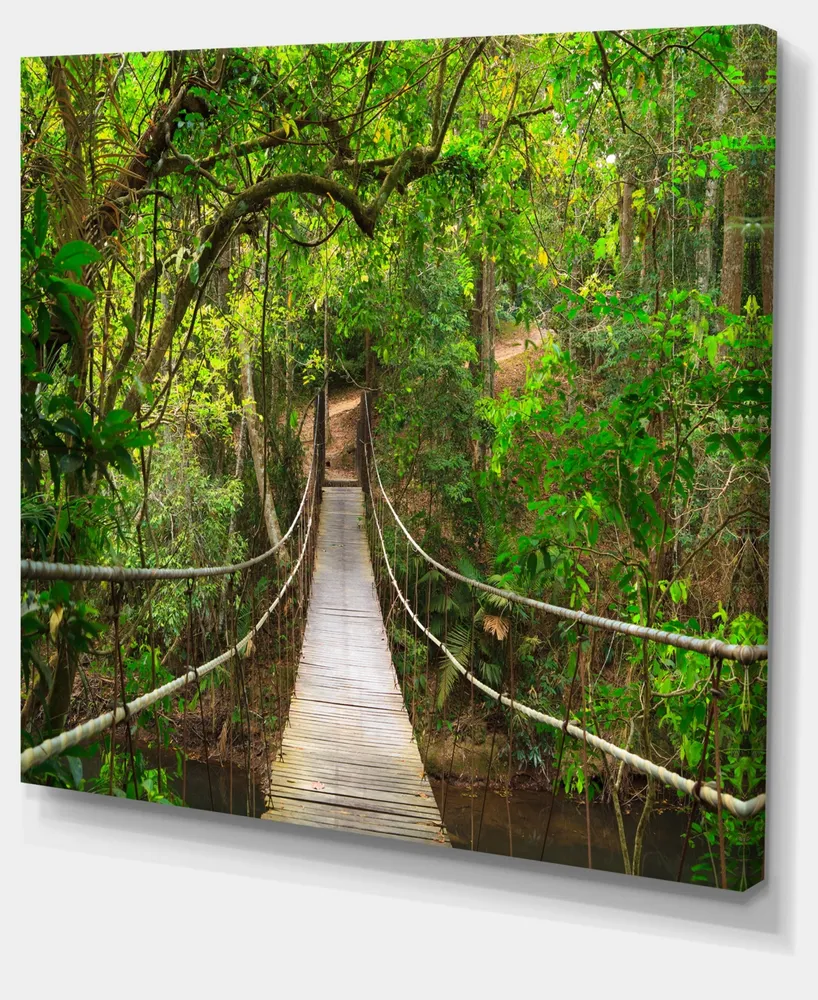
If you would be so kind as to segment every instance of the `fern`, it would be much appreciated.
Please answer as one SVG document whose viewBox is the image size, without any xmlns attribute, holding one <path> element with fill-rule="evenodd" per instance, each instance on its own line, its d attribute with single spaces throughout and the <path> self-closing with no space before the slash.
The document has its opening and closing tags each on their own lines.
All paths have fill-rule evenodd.
<svg viewBox="0 0 818 1000">
<path fill-rule="evenodd" d="M 473 646 L 473 636 L 471 630 L 459 625 L 454 625 L 449 628 L 446 645 L 449 651 L 461 665 L 469 664 L 472 658 Z M 438 687 L 438 707 L 442 708 L 451 691 L 458 676 L 459 672 L 447 655 L 442 653 L 440 663 L 440 679 Z"/>
</svg>

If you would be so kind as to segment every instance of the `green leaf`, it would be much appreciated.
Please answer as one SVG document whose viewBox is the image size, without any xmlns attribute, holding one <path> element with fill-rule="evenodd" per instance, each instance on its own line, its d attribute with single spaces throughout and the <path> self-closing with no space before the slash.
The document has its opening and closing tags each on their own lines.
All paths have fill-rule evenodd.
<svg viewBox="0 0 818 1000">
<path fill-rule="evenodd" d="M 67 763 L 69 767 L 74 785 L 78 787 L 81 783 L 83 778 L 82 760 L 74 756 L 69 756 L 67 759 Z"/>
<path fill-rule="evenodd" d="M 771 433 L 766 436 L 757 449 L 754 455 L 754 459 L 761 462 L 765 461 L 770 453 L 771 447 Z"/>
<path fill-rule="evenodd" d="M 83 455 L 75 452 L 70 452 L 60 457 L 59 462 L 59 466 L 62 472 L 66 474 L 70 474 L 76 471 L 83 466 L 85 459 Z"/>
<path fill-rule="evenodd" d="M 80 331 L 80 327 L 76 317 L 72 309 L 68 298 L 65 293 L 59 293 L 57 297 L 54 311 L 57 317 L 61 322 L 64 329 L 68 331 L 72 336 L 76 337 Z"/>
<path fill-rule="evenodd" d="M 50 313 L 47 307 L 43 302 L 39 304 L 37 314 L 37 320 L 38 340 L 40 344 L 44 345 L 50 337 L 51 329 Z"/>
<path fill-rule="evenodd" d="M 121 472 L 129 478 L 133 479 L 137 478 L 138 473 L 131 456 L 127 450 L 122 445 L 117 445 L 114 449 L 114 463 L 119 470 Z"/>
<path fill-rule="evenodd" d="M 53 426 L 55 430 L 61 433 L 70 435 L 79 439 L 83 438 L 82 432 L 78 424 L 69 418 L 64 417 L 54 422 Z"/>
<path fill-rule="evenodd" d="M 25 311 L 21 309 L 21 330 L 24 334 L 29 335 L 33 332 L 33 326 L 31 320 Z"/>
<path fill-rule="evenodd" d="M 129 423 L 132 417 L 131 411 L 124 409 L 114 409 L 108 413 L 105 419 L 105 424 L 111 427 L 121 427 Z"/>
<path fill-rule="evenodd" d="M 101 254 L 91 245 L 81 240 L 75 240 L 64 244 L 56 254 L 53 261 L 54 266 L 57 270 L 74 272 L 78 277 L 84 265 L 101 260 Z"/>
<path fill-rule="evenodd" d="M 76 408 L 72 411 L 85 439 L 91 436 L 93 428 L 93 423 L 91 415 L 87 411 L 80 408 Z"/>
<path fill-rule="evenodd" d="M 198 260 L 194 260 L 190 265 L 189 274 L 189 279 L 193 285 L 197 285 L 199 278 L 199 264 Z"/>
<path fill-rule="evenodd" d="M 62 293 L 72 297 L 90 301 L 94 301 L 94 293 L 88 288 L 75 282 L 62 278 L 52 278 L 49 284 L 48 290 L 50 294 Z"/>
<path fill-rule="evenodd" d="M 722 435 L 722 442 L 732 454 L 736 461 L 742 461 L 744 458 L 744 454 L 742 449 L 735 437 L 732 434 L 726 433 Z"/>
</svg>

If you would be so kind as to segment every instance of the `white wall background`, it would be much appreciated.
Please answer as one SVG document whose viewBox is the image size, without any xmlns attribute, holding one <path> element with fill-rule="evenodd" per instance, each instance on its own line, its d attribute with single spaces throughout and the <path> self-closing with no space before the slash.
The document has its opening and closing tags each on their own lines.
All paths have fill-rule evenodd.
<svg viewBox="0 0 818 1000">
<path fill-rule="evenodd" d="M 210 997 L 258 993 L 286 996 L 509 997 L 558 993 L 616 998 L 649 992 L 668 997 L 721 996 L 774 997 L 797 986 L 813 993 L 818 853 L 815 798 L 818 794 L 815 629 L 818 613 L 814 541 L 818 423 L 816 147 L 818 61 L 815 54 L 815 15 L 796 0 L 692 1 L 672 9 L 639 0 L 550 5 L 522 0 L 388 3 L 312 0 L 308 3 L 160 3 L 155 0 L 24 4 L 11 2 L 4 16 L 2 75 L 2 306 L 2 467 L 8 480 L 2 522 L 2 613 L 7 622 L 2 697 L 0 901 L 7 917 L 9 951 L 0 971 L 8 995 L 77 995 Z M 773 593 L 768 882 L 743 896 L 460 853 L 391 847 L 378 841 L 105 800 L 20 785 L 17 761 L 17 450 L 16 266 L 18 250 L 18 57 L 24 54 L 252 44 L 753 22 L 769 24 L 780 32 L 779 134 L 776 257 Z"/>
</svg>

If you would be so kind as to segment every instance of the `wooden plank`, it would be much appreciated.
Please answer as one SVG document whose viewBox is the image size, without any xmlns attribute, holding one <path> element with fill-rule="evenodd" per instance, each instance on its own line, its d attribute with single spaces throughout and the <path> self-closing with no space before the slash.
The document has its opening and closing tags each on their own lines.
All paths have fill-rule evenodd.
<svg viewBox="0 0 818 1000">
<path fill-rule="evenodd" d="M 451 847 L 448 839 L 428 831 L 418 831 L 386 824 L 379 828 L 375 821 L 363 815 L 359 818 L 352 818 L 323 811 L 311 812 L 313 813 L 289 812 L 274 815 L 267 813 L 262 815 L 261 819 L 271 819 L 290 824 L 339 830 L 353 833 L 379 836 L 438 846 Z"/>
<path fill-rule="evenodd" d="M 363 525 L 363 496 L 359 487 L 324 487 L 311 594 L 298 673 L 280 757 L 272 763 L 266 819 L 449 845 L 433 793 L 427 779 L 391 661 Z"/>
<path fill-rule="evenodd" d="M 401 821 L 408 819 L 430 822 L 434 826 L 440 827 L 440 816 L 435 805 L 430 810 L 422 800 L 419 804 L 402 800 L 382 797 L 385 793 L 367 795 L 362 792 L 355 795 L 346 795 L 336 792 L 300 788 L 286 784 L 282 785 L 274 784 L 270 793 L 277 808 L 281 807 L 283 799 L 313 804 L 317 806 L 341 807 L 400 817 Z"/>
<path fill-rule="evenodd" d="M 294 761 L 278 761 L 276 767 L 277 777 L 288 780 L 292 779 L 313 782 L 317 781 L 334 783 L 340 786 L 352 788 L 360 785 L 363 779 L 367 788 L 387 791 L 394 790 L 413 794 L 421 790 L 426 794 L 422 776 L 405 777 L 390 771 L 384 776 L 373 770 L 363 776 L 360 770 L 330 763 L 318 764 L 310 764 L 300 760 Z"/>
<path fill-rule="evenodd" d="M 341 799 L 351 799 L 369 803 L 374 802 L 398 806 L 405 805 L 421 811 L 425 815 L 431 811 L 437 818 L 438 812 L 434 798 L 429 799 L 429 794 L 423 790 L 408 791 L 395 788 L 380 788 L 369 785 L 364 789 L 352 778 L 348 783 L 341 783 L 328 778 L 322 780 L 288 775 L 277 775 L 272 786 L 273 790 L 280 789 L 285 793 L 288 789 L 295 798 L 318 801 L 317 796 L 331 796 L 334 804 L 341 804 Z"/>
</svg>

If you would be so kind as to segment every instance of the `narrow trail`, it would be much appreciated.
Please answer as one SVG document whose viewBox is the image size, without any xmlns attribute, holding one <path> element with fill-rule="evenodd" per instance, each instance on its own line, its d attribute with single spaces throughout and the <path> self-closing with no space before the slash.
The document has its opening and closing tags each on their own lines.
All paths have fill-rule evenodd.
<svg viewBox="0 0 818 1000">
<path fill-rule="evenodd" d="M 354 386 L 330 390 L 328 410 L 329 420 L 329 440 L 326 453 L 328 464 L 326 474 L 332 478 L 355 478 L 355 440 L 360 390 Z M 541 349 L 542 331 L 534 329 L 527 333 L 520 327 L 500 333 L 495 344 L 495 359 L 497 366 L 495 374 L 495 389 L 497 393 L 507 388 L 513 390 L 523 384 L 527 365 Z M 309 440 L 313 429 L 305 427 L 304 440 Z"/>
</svg>

